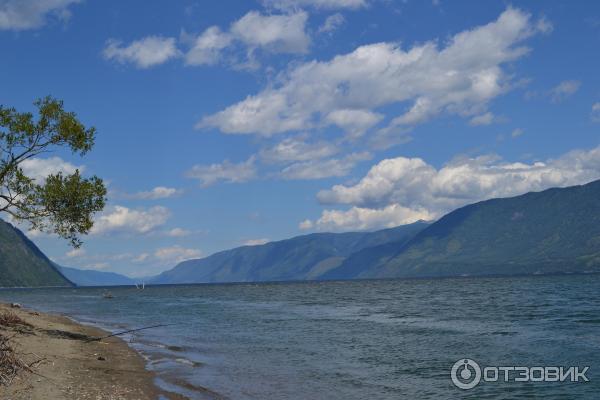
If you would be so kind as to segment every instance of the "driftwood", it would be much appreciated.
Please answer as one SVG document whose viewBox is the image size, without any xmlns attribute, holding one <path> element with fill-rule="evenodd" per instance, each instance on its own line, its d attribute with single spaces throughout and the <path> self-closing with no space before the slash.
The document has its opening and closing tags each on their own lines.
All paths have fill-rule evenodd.
<svg viewBox="0 0 600 400">
<path fill-rule="evenodd" d="M 0 386 L 3 385 L 8 386 L 18 374 L 22 371 L 32 372 L 31 365 L 29 365 L 19 358 L 16 352 L 10 345 L 9 338 L 0 334 Z"/>
</svg>

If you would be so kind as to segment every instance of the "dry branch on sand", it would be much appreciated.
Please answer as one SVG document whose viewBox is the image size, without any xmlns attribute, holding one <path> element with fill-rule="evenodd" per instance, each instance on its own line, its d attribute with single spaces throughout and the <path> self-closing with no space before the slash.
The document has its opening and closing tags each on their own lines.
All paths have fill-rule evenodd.
<svg viewBox="0 0 600 400">
<path fill-rule="evenodd" d="M 0 385 L 8 386 L 19 373 L 23 371 L 32 372 L 30 366 L 20 359 L 10 344 L 9 338 L 0 334 Z"/>
<path fill-rule="evenodd" d="M 32 325 L 24 320 L 14 313 L 9 311 L 4 312 L 0 313 L 0 326 L 5 328 L 22 326 L 27 327 L 32 327 Z"/>
</svg>

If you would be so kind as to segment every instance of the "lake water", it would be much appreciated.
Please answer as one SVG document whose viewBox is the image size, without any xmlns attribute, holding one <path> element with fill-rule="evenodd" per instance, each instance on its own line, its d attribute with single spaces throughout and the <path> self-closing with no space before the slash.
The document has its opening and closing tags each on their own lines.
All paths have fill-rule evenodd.
<svg viewBox="0 0 600 400">
<path fill-rule="evenodd" d="M 194 399 L 227 398 L 231 399 L 332 400 L 372 400 L 470 398 L 475 399 L 528 398 L 565 399 L 600 399 L 600 275 L 572 276 L 299 283 L 204 285 L 149 287 L 142 291 L 131 288 L 110 288 L 115 299 L 102 299 L 103 288 L 0 290 L 0 301 L 17 302 L 44 311 L 63 313 L 83 322 L 95 324 L 114 331 L 165 323 L 174 325 L 139 332 L 126 338 L 148 359 L 148 367 L 158 373 L 158 383 L 169 390 L 176 390 Z M 449 375 L 452 365 L 461 358 L 470 358 L 485 366 L 589 366 L 587 383 L 535 382 L 483 382 L 469 391 L 454 387 Z"/>
</svg>

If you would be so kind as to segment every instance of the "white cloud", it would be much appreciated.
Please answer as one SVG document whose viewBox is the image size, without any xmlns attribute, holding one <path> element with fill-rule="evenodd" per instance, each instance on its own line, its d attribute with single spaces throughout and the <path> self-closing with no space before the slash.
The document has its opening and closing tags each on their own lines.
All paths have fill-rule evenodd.
<svg viewBox="0 0 600 400">
<path fill-rule="evenodd" d="M 339 127 L 345 130 L 350 136 L 355 138 L 363 135 L 368 130 L 380 122 L 385 117 L 381 114 L 361 109 L 339 109 L 331 112 L 325 117 L 326 121 Z"/>
<path fill-rule="evenodd" d="M 190 178 L 199 180 L 204 188 L 220 181 L 232 183 L 239 183 L 248 181 L 256 177 L 255 157 L 250 157 L 247 161 L 236 164 L 226 160 L 221 163 L 217 163 L 209 165 L 195 165 L 187 172 L 186 176 Z"/>
<path fill-rule="evenodd" d="M 255 66 L 254 53 L 257 48 L 272 53 L 290 53 L 297 54 L 306 53 L 310 44 L 310 38 L 306 31 L 307 13 L 302 11 L 298 11 L 290 14 L 264 15 L 256 11 L 250 11 L 238 20 L 232 23 L 229 31 L 222 31 L 218 26 L 212 26 L 195 38 L 187 34 L 182 34 L 182 41 L 192 43 L 191 47 L 185 55 L 185 65 L 214 65 L 223 60 L 225 51 L 239 49 L 239 45 L 245 46 L 245 52 L 248 59 L 245 63 L 233 62 L 236 67 Z M 232 56 L 231 60 L 237 58 Z"/>
<path fill-rule="evenodd" d="M 300 221 L 299 228 L 302 230 L 308 230 L 313 228 L 314 224 L 311 220 L 307 219 L 301 222 Z"/>
<path fill-rule="evenodd" d="M 221 52 L 230 45 L 233 39 L 231 34 L 222 32 L 220 28 L 216 26 L 212 26 L 204 31 L 203 33 L 193 40 L 193 47 L 185 54 L 185 61 L 186 65 L 213 65 L 219 62 L 221 58 Z"/>
<path fill-rule="evenodd" d="M 296 10 L 292 13 L 265 15 L 255 11 L 250 11 L 238 20 L 233 22 L 227 32 L 216 26 L 212 26 L 196 37 L 183 32 L 180 40 L 190 46 L 185 56 L 185 65 L 214 65 L 224 60 L 230 63 L 234 68 L 248 68 L 253 69 L 260 65 L 256 58 L 255 53 L 257 49 L 272 53 L 281 53 L 302 54 L 307 52 L 310 45 L 310 38 L 306 30 L 306 23 L 309 15 L 305 12 Z M 239 50 L 244 50 L 246 61 L 240 61 Z"/>
<path fill-rule="evenodd" d="M 259 239 L 254 239 L 248 240 L 243 243 L 243 245 L 248 246 L 252 246 L 263 245 L 269 242 L 270 242 L 270 240 L 266 238 L 263 238 Z"/>
<path fill-rule="evenodd" d="M 366 151 L 361 153 L 352 153 L 342 158 L 338 158 L 323 160 L 313 160 L 295 163 L 288 166 L 283 169 L 280 174 L 283 179 L 292 180 L 306 180 L 319 179 L 331 177 L 340 177 L 348 175 L 357 163 L 372 158 L 371 154 Z"/>
<path fill-rule="evenodd" d="M 15 31 L 39 28 L 46 24 L 48 19 L 57 19 L 61 21 L 65 21 L 69 19 L 71 15 L 70 6 L 80 2 L 80 0 L 0 0 L 0 30 L 15 30 Z"/>
<path fill-rule="evenodd" d="M 113 60 L 123 64 L 128 63 L 132 63 L 137 67 L 143 69 L 162 64 L 173 58 L 179 57 L 180 53 L 176 45 L 176 39 L 171 37 L 150 36 L 132 42 L 128 45 L 123 45 L 122 41 L 112 39 L 108 40 L 103 51 L 104 58 L 108 60 Z"/>
<path fill-rule="evenodd" d="M 430 220 L 434 218 L 434 215 L 423 209 L 410 209 L 397 204 L 392 204 L 380 209 L 374 209 L 354 207 L 346 211 L 332 210 L 325 210 L 320 218 L 314 224 L 310 221 L 305 221 L 300 224 L 300 229 L 312 229 L 313 225 L 320 231 L 337 231 L 364 230 L 384 228 L 388 228 L 411 223 L 421 220 Z"/>
<path fill-rule="evenodd" d="M 282 163 L 300 161 L 306 161 L 320 159 L 334 155 L 339 152 L 339 148 L 333 144 L 323 141 L 312 143 L 308 143 L 300 136 L 295 138 L 288 138 L 278 143 L 271 147 L 265 148 L 260 151 L 260 158 L 264 161 L 270 163 Z"/>
<path fill-rule="evenodd" d="M 165 232 L 166 236 L 173 237 L 183 237 L 191 235 L 194 232 L 180 228 L 174 228 Z"/>
<path fill-rule="evenodd" d="M 560 102 L 571 96 L 577 92 L 581 84 L 581 81 L 571 80 L 567 80 L 560 83 L 550 91 L 551 100 L 556 103 Z"/>
<path fill-rule="evenodd" d="M 173 188 L 158 186 L 149 191 L 139 192 L 129 196 L 128 197 L 135 199 L 150 200 L 163 199 L 173 197 L 181 194 L 181 190 Z"/>
<path fill-rule="evenodd" d="M 43 182 L 48 175 L 62 173 L 65 175 L 70 175 L 74 173 L 78 170 L 81 172 L 86 168 L 83 166 L 77 166 L 64 160 L 59 157 L 53 157 L 49 158 L 33 158 L 23 161 L 20 165 L 26 175 L 34 179 L 39 183 Z"/>
<path fill-rule="evenodd" d="M 176 263 L 191 259 L 198 258 L 202 255 L 201 251 L 197 249 L 184 248 L 180 246 L 174 246 L 157 249 L 154 253 L 154 257 L 161 261 L 166 262 L 171 262 Z"/>
<path fill-rule="evenodd" d="M 516 128 L 512 131 L 511 136 L 514 138 L 518 137 L 524 134 L 524 130 L 521 128 Z"/>
<path fill-rule="evenodd" d="M 259 47 L 264 48 L 276 53 L 306 53 L 310 44 L 310 39 L 305 31 L 306 22 L 308 18 L 308 14 L 302 11 L 287 15 L 263 15 L 255 11 L 250 11 L 231 26 L 231 33 L 250 47 Z"/>
<path fill-rule="evenodd" d="M 383 160 L 377 164 L 356 184 L 351 186 L 335 185 L 329 190 L 321 191 L 317 196 L 320 202 L 326 204 L 346 204 L 352 207 L 349 211 L 326 210 L 315 224 L 318 228 L 331 229 L 337 226 L 342 229 L 362 229 L 387 226 L 381 216 L 395 215 L 394 221 L 414 222 L 419 219 L 437 218 L 458 207 L 485 199 L 518 195 L 526 192 L 582 184 L 600 178 L 600 147 L 587 151 L 579 150 L 569 152 L 558 158 L 529 164 L 518 162 L 512 163 L 504 162 L 495 156 L 482 156 L 474 158 L 458 158 L 438 169 L 419 158 L 400 157 Z"/>
<path fill-rule="evenodd" d="M 548 34 L 552 32 L 554 28 L 553 24 L 548 20 L 544 17 L 542 17 L 537 21 L 536 25 L 536 29 L 545 34 Z"/>
<path fill-rule="evenodd" d="M 65 255 L 68 258 L 78 258 L 84 256 L 85 256 L 86 252 L 85 249 L 81 248 L 75 248 L 67 252 Z"/>
<path fill-rule="evenodd" d="M 368 0 L 263 0 L 262 2 L 265 7 L 270 7 L 287 10 L 305 7 L 313 7 L 319 9 L 359 9 L 368 5 Z"/>
<path fill-rule="evenodd" d="M 338 56 L 327 62 L 310 61 L 293 68 L 264 90 L 203 119 L 197 124 L 198 128 L 217 128 L 226 134 L 256 134 L 266 136 L 294 130 L 307 130 L 332 124 L 328 116 L 340 110 L 362 110 L 373 113 L 381 107 L 408 102 L 413 103 L 406 112 L 394 118 L 388 130 L 398 127 L 409 127 L 428 120 L 441 113 L 447 113 L 470 117 L 484 113 L 489 102 L 510 88 L 510 75 L 504 73 L 502 66 L 525 55 L 529 49 L 519 44 L 538 31 L 528 15 L 514 8 L 508 8 L 495 22 L 456 34 L 442 48 L 434 40 L 405 50 L 398 43 L 379 43 L 362 46 L 348 54 Z"/>
<path fill-rule="evenodd" d="M 318 33 L 331 33 L 335 31 L 341 27 L 346 21 L 344 16 L 340 13 L 336 13 L 327 17 L 323 24 L 318 28 Z"/>
<path fill-rule="evenodd" d="M 592 104 L 592 108 L 591 117 L 594 122 L 600 122 L 600 102 L 599 102 Z"/>
<path fill-rule="evenodd" d="M 158 206 L 147 209 L 132 209 L 121 206 L 115 206 L 110 209 L 105 211 L 96 218 L 94 225 L 91 231 L 92 234 L 103 234 L 119 232 L 142 234 L 148 233 L 165 224 L 170 217 L 170 213 L 168 209 L 164 207 Z"/>
<path fill-rule="evenodd" d="M 494 121 L 494 114 L 490 112 L 486 112 L 486 113 L 479 115 L 476 116 L 470 119 L 469 124 L 469 125 L 474 126 L 491 125 Z"/>
</svg>

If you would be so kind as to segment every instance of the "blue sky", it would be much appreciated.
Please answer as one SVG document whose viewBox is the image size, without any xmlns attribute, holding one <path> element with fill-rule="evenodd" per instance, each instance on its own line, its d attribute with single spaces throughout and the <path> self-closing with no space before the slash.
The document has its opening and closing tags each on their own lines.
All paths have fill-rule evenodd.
<svg viewBox="0 0 600 400">
<path fill-rule="evenodd" d="M 36 231 L 29 233 L 46 254 L 62 265 L 119 272 L 138 277 L 168 269 L 183 259 L 205 256 L 219 250 L 317 231 L 371 230 L 438 217 L 459 206 L 487 198 L 509 196 L 549 187 L 579 184 L 600 178 L 600 86 L 599 81 L 600 5 L 594 2 L 525 1 L 519 2 L 348 0 L 180 1 L 0 0 L 0 103 L 31 111 L 33 99 L 49 94 L 60 99 L 87 124 L 98 128 L 97 147 L 83 160 L 61 152 L 27 165 L 31 175 L 82 167 L 86 174 L 98 174 L 109 183 L 109 203 L 81 250 L 73 251 L 59 239 Z"/>
</svg>

